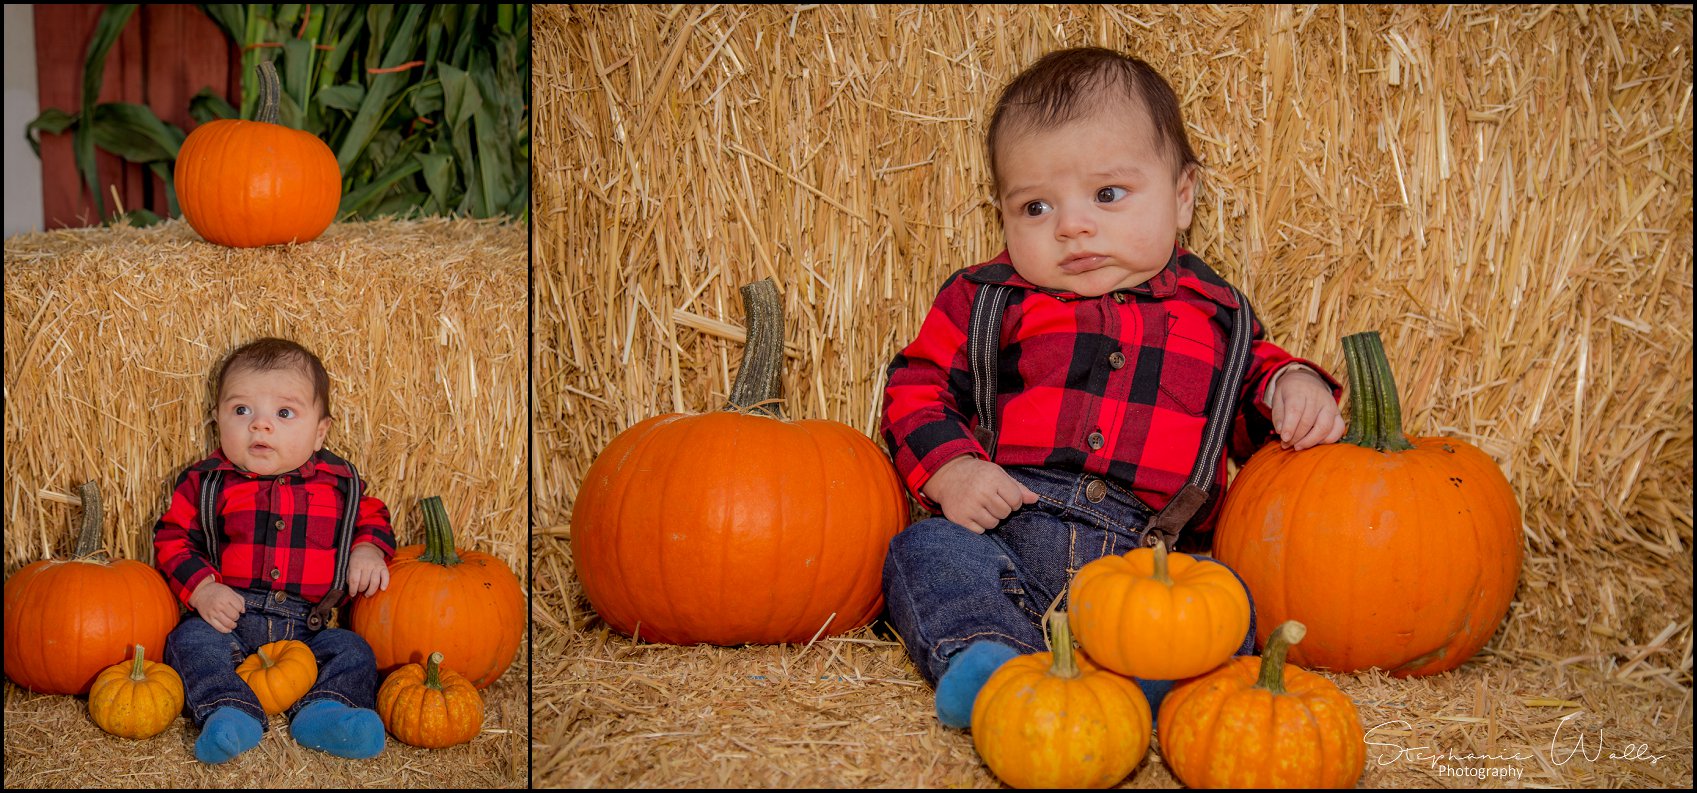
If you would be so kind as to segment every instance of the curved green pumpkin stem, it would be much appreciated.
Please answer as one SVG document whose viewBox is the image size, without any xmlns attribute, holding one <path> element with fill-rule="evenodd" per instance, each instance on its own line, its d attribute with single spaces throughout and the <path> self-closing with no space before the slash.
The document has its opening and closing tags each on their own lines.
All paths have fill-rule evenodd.
<svg viewBox="0 0 1697 793">
<path fill-rule="evenodd" d="M 1157 543 L 1153 548 L 1154 557 L 1152 579 L 1162 584 L 1171 587 L 1174 582 L 1170 575 L 1168 557 L 1168 553 L 1164 543 Z"/>
<path fill-rule="evenodd" d="M 741 287 L 748 327 L 742 358 L 728 399 L 729 409 L 782 418 L 779 402 L 782 398 L 782 368 L 784 361 L 784 321 L 782 304 L 774 283 L 769 277 Z"/>
<path fill-rule="evenodd" d="M 424 685 L 433 690 L 440 691 L 444 689 L 441 680 L 440 666 L 444 660 L 443 654 L 439 652 L 433 652 L 427 659 L 425 670 Z"/>
<path fill-rule="evenodd" d="M 455 550 L 453 531 L 442 502 L 439 496 L 431 496 L 421 500 L 420 504 L 424 519 L 425 541 L 425 552 L 420 556 L 421 561 L 446 566 L 458 565 L 461 561 Z"/>
<path fill-rule="evenodd" d="M 82 507 L 82 524 L 77 545 L 75 549 L 74 558 L 81 559 L 97 556 L 104 556 L 102 545 L 102 506 L 97 483 L 91 480 L 81 485 L 79 491 Z"/>
<path fill-rule="evenodd" d="M 1275 694 L 1285 694 L 1284 673 L 1287 653 L 1290 647 L 1300 642 L 1306 634 L 1305 624 L 1292 620 L 1283 623 L 1275 629 L 1261 657 L 1261 664 L 1257 687 L 1268 690 Z"/>
<path fill-rule="evenodd" d="M 1050 671 L 1051 676 L 1066 679 L 1077 678 L 1080 674 L 1069 623 L 1066 612 L 1059 610 L 1058 606 L 1065 593 L 1064 589 L 1062 594 L 1056 596 L 1043 616 L 1043 622 L 1046 629 L 1052 661 Z"/>
<path fill-rule="evenodd" d="M 140 644 L 135 645 L 134 661 L 130 676 L 131 679 L 138 682 L 145 682 L 147 678 L 144 665 L 144 647 Z"/>
<path fill-rule="evenodd" d="M 1415 448 L 1402 431 L 1400 405 L 1395 381 L 1379 335 L 1375 330 L 1344 337 L 1342 341 L 1348 369 L 1350 411 L 1349 431 L 1341 441 L 1382 451 L 1401 451 Z"/>
<path fill-rule="evenodd" d="M 281 88 L 280 80 L 273 62 L 269 60 L 262 60 L 257 65 L 259 81 L 259 99 L 254 121 L 275 124 L 280 123 L 280 110 Z"/>
</svg>

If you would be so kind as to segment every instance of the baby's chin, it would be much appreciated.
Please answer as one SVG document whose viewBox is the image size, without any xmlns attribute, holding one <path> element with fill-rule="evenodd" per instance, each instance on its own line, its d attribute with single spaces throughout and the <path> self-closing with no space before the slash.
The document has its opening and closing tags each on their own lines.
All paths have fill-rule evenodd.
<svg viewBox="0 0 1697 793">
<path fill-rule="evenodd" d="M 237 455 L 231 455 L 226 450 L 226 456 L 242 471 L 262 476 L 270 476 L 296 470 L 305 464 L 307 460 L 303 459 L 296 461 L 285 461 L 274 458 L 256 457 L 245 454 Z"/>
<path fill-rule="evenodd" d="M 1104 269 L 1081 274 L 1067 274 L 1050 267 L 1039 267 L 1023 268 L 1016 262 L 1013 267 L 1022 278 L 1040 288 L 1067 292 L 1088 298 L 1100 297 L 1114 291 L 1132 287 L 1147 279 L 1129 279 L 1124 271 Z"/>
</svg>

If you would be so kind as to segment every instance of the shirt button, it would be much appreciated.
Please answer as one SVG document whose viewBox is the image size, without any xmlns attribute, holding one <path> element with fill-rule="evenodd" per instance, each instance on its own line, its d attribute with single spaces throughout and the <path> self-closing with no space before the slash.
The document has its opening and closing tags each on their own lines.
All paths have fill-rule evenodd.
<svg viewBox="0 0 1697 793">
<path fill-rule="evenodd" d="M 1123 353 L 1116 351 L 1109 355 L 1108 359 L 1111 367 L 1116 370 L 1122 368 L 1125 364 L 1125 357 Z"/>
<path fill-rule="evenodd" d="M 276 529 L 280 531 L 284 529 L 285 525 L 283 520 L 279 519 L 274 524 Z"/>
<path fill-rule="evenodd" d="M 275 580 L 280 577 L 280 570 L 274 567 L 270 572 L 271 579 Z"/>
<path fill-rule="evenodd" d="M 1105 443 L 1105 439 L 1101 432 L 1097 431 L 1090 434 L 1087 439 L 1088 444 L 1092 450 L 1100 450 Z"/>
</svg>

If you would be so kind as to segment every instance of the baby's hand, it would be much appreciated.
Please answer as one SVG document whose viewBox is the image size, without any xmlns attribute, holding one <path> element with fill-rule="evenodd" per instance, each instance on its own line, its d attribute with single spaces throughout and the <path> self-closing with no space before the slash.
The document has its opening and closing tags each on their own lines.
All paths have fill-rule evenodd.
<svg viewBox="0 0 1697 793">
<path fill-rule="evenodd" d="M 208 576 L 190 595 L 189 604 L 206 622 L 220 632 L 229 633 L 234 629 L 241 614 L 245 612 L 245 600 L 238 592 Z"/>
<path fill-rule="evenodd" d="M 381 551 L 369 543 L 361 543 L 354 546 L 350 554 L 348 573 L 348 592 L 350 596 L 361 594 L 372 596 L 381 590 L 386 590 L 390 579 L 390 573 Z"/>
<path fill-rule="evenodd" d="M 1034 503 L 1038 497 L 997 464 L 967 455 L 948 460 L 921 488 L 922 493 L 940 505 L 947 519 L 976 533 L 995 527 L 1007 516 L 1024 504 Z"/>
<path fill-rule="evenodd" d="M 1319 376 L 1306 370 L 1299 369 L 1285 373 L 1279 378 L 1270 405 L 1274 427 L 1281 440 L 1281 448 L 1301 450 L 1322 444 L 1335 442 L 1344 434 L 1346 427 L 1330 389 Z"/>
</svg>

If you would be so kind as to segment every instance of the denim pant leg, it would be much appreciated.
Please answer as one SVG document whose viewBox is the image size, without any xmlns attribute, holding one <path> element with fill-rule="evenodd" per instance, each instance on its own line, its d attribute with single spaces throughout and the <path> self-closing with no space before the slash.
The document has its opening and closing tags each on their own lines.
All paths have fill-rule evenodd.
<svg viewBox="0 0 1697 793">
<path fill-rule="evenodd" d="M 318 682 L 287 712 L 290 719 L 304 706 L 318 700 L 335 701 L 350 707 L 375 710 L 378 684 L 374 653 L 365 639 L 352 631 L 338 628 L 325 628 L 303 639 L 312 649 L 319 665 Z"/>
<path fill-rule="evenodd" d="M 268 720 L 254 692 L 236 673 L 236 666 L 252 652 L 241 639 L 238 632 L 222 633 L 208 623 L 196 613 L 190 612 L 168 636 L 163 657 L 166 664 L 178 672 L 184 687 L 185 712 L 192 725 L 200 728 L 212 713 L 222 707 L 234 707 L 252 716 L 265 728 L 269 728 Z"/>
<path fill-rule="evenodd" d="M 940 517 L 926 519 L 910 525 L 891 540 L 884 567 L 883 585 L 890 624 L 902 639 L 910 657 L 926 681 L 934 685 L 947 666 L 949 657 L 974 641 L 986 639 L 1000 642 L 1026 654 L 1044 649 L 1044 641 L 1031 616 L 1032 609 L 1046 607 L 1034 605 L 1021 586 L 1014 560 L 999 538 L 980 534 Z"/>
</svg>

